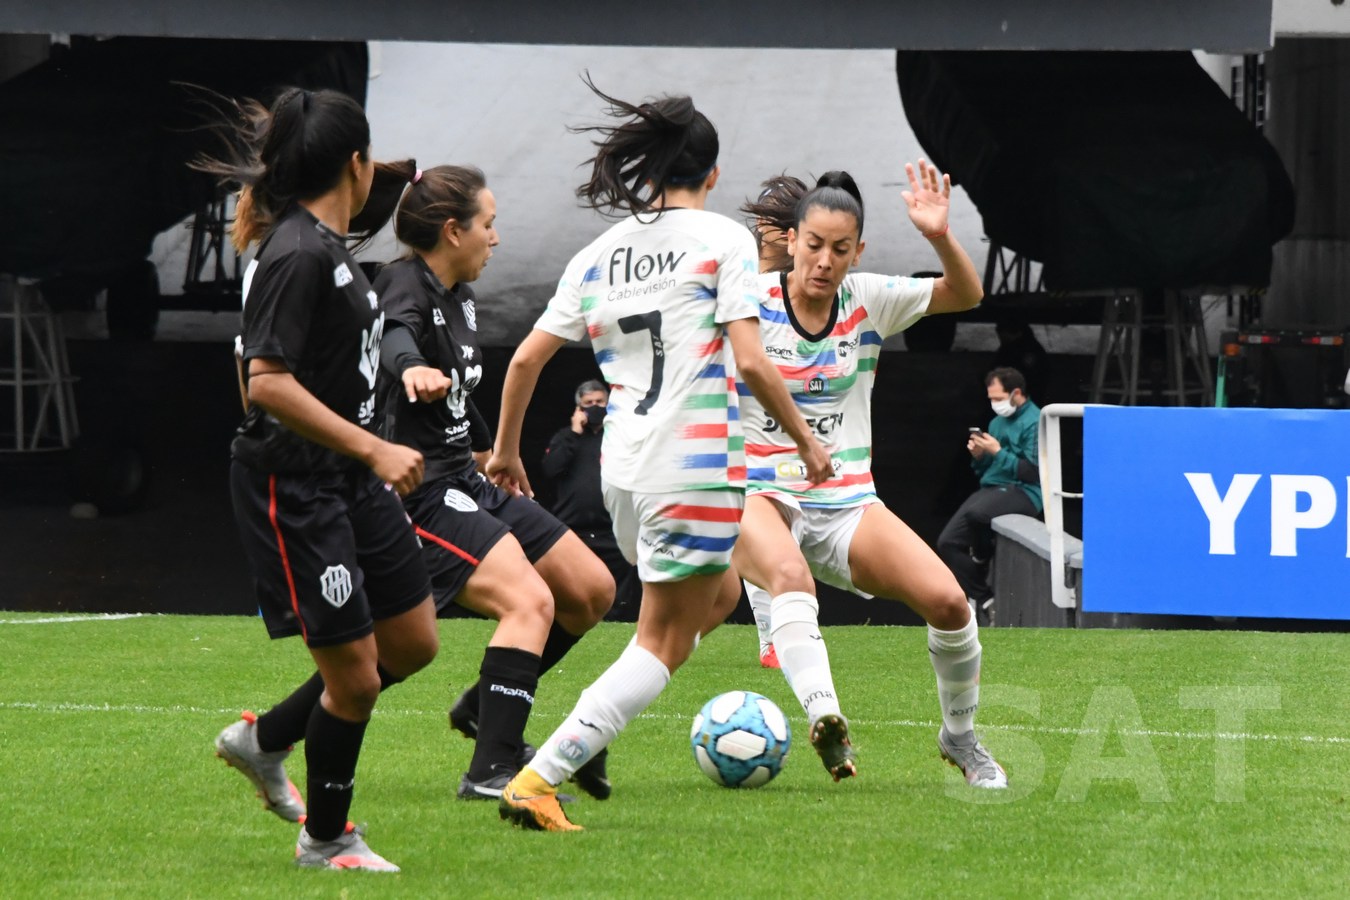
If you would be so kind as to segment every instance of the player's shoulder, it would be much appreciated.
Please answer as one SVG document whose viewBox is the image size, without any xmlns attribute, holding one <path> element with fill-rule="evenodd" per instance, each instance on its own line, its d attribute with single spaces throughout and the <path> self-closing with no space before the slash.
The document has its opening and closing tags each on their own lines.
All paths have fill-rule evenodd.
<svg viewBox="0 0 1350 900">
<path fill-rule="evenodd" d="M 377 271 L 372 284 L 377 291 L 382 294 L 391 289 L 400 288 L 410 288 L 416 285 L 419 273 L 417 267 L 411 259 L 396 259 L 381 266 Z"/>
<path fill-rule="evenodd" d="M 310 214 L 301 209 L 287 214 L 275 224 L 260 247 L 257 256 L 260 265 L 288 263 L 293 265 L 312 266 L 329 263 L 335 264 L 346 263 L 348 255 L 336 235 L 329 231 Z"/>
</svg>

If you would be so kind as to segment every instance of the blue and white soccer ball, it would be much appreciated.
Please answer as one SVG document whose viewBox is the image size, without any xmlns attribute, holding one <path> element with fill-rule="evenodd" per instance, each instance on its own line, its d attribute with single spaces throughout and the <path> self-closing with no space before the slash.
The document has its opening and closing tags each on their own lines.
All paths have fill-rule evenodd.
<svg viewBox="0 0 1350 900">
<path fill-rule="evenodd" d="M 707 702 L 694 720 L 691 732 L 691 743 L 695 759 L 702 771 L 717 784 L 730 787 L 754 788 L 767 783 L 780 772 L 789 750 L 791 739 L 790 727 L 782 711 L 767 697 L 749 691 L 731 691 L 720 695 Z"/>
</svg>

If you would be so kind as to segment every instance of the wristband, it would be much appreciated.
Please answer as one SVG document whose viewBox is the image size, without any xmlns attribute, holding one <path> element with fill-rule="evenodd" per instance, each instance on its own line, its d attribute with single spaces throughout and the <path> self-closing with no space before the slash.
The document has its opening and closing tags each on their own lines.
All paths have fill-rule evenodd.
<svg viewBox="0 0 1350 900">
<path fill-rule="evenodd" d="M 950 227 L 950 223 L 946 223 L 941 231 L 933 232 L 923 232 L 922 236 L 930 240 L 942 237 L 948 233 Z"/>
</svg>

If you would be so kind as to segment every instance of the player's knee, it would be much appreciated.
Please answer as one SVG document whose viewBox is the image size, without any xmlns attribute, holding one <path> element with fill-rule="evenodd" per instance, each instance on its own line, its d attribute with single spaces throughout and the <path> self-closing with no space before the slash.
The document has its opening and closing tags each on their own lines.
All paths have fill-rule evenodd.
<svg viewBox="0 0 1350 900">
<path fill-rule="evenodd" d="M 381 689 L 380 677 L 375 666 L 345 671 L 340 678 L 326 678 L 325 691 L 335 714 L 340 717 L 355 721 L 362 721 L 369 718 L 374 708 Z"/>
<path fill-rule="evenodd" d="M 953 631 L 964 628 L 971 619 L 970 605 L 963 591 L 954 585 L 941 593 L 930 606 L 927 619 L 929 625 L 940 630 Z"/>
<path fill-rule="evenodd" d="M 440 644 L 438 632 L 434 629 L 429 629 L 426 633 L 420 635 L 408 645 L 403 654 L 403 669 L 409 675 L 423 669 L 433 661 L 438 653 Z"/>
<path fill-rule="evenodd" d="M 770 593 L 776 595 L 791 591 L 810 591 L 814 585 L 813 577 L 807 564 L 804 559 L 797 557 L 782 560 L 773 568 L 772 575 L 774 583 L 768 587 Z"/>
<path fill-rule="evenodd" d="M 533 578 L 515 589 L 510 606 L 506 614 L 502 616 L 503 623 L 509 620 L 519 625 L 546 632 L 553 622 L 555 611 L 554 599 L 548 588 L 541 579 Z"/>
</svg>

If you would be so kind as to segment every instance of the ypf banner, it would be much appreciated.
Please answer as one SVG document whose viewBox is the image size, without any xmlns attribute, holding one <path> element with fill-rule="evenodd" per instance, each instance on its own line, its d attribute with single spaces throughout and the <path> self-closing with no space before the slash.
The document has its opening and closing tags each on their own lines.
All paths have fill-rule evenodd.
<svg viewBox="0 0 1350 900">
<path fill-rule="evenodd" d="M 1350 411 L 1123 407 L 1089 407 L 1084 422 L 1084 587 L 1081 606 L 1085 611 L 1226 616 L 1350 619 Z"/>
</svg>

